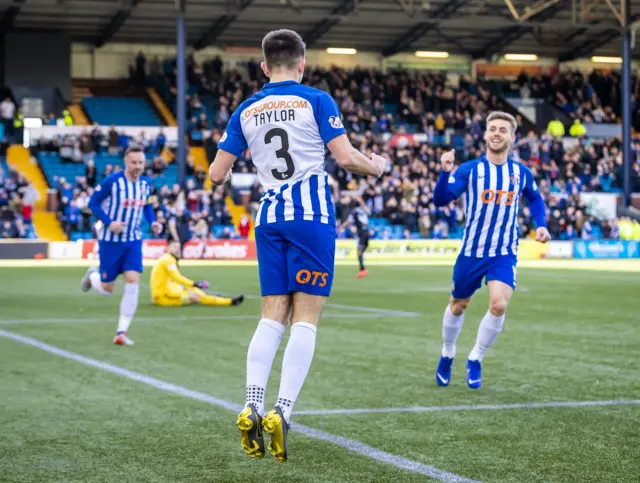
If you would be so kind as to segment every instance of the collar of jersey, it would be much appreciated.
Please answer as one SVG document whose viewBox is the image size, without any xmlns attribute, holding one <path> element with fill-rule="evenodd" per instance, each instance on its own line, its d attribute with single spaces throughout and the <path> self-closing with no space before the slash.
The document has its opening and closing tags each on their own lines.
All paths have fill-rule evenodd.
<svg viewBox="0 0 640 483">
<path fill-rule="evenodd" d="M 279 82 L 272 83 L 268 83 L 264 84 L 263 89 L 277 87 L 281 86 L 299 84 L 294 80 L 288 80 Z"/>
<path fill-rule="evenodd" d="M 481 159 L 491 164 L 493 164 L 487 159 L 486 154 L 485 152 L 483 155 L 482 153 Z M 508 156 L 507 161 L 505 164 L 507 164 L 510 162 L 514 162 L 514 159 L 510 156 Z"/>
</svg>

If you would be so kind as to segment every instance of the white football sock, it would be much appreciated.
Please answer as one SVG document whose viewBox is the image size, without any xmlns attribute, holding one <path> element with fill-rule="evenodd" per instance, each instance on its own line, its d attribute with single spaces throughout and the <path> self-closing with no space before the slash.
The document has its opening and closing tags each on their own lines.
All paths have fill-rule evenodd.
<svg viewBox="0 0 640 483">
<path fill-rule="evenodd" d="M 296 322 L 292 326 L 289 340 L 286 347 L 283 359 L 282 368 L 282 373 L 278 398 L 276 406 L 281 408 L 285 420 L 289 423 L 294 404 L 297 398 L 308 373 L 313 357 L 314 352 L 317 328 L 313 324 L 305 322 Z"/>
<path fill-rule="evenodd" d="M 469 360 L 483 361 L 482 360 L 487 350 L 493 345 L 502 329 L 505 318 L 505 314 L 499 317 L 493 316 L 489 310 L 483 318 L 480 324 L 475 345 L 472 350 L 469 356 Z"/>
<path fill-rule="evenodd" d="M 251 404 L 255 405 L 261 417 L 264 413 L 264 395 L 272 364 L 286 328 L 286 325 L 276 321 L 264 318 L 261 319 L 250 343 L 247 356 L 246 393 L 246 399 L 245 406 Z"/>
<path fill-rule="evenodd" d="M 139 284 L 124 284 L 124 292 L 121 300 L 119 321 L 117 333 L 127 332 L 137 309 L 139 294 Z"/>
<path fill-rule="evenodd" d="M 441 354 L 443 357 L 454 358 L 456 354 L 456 342 L 462 328 L 464 321 L 464 313 L 458 316 L 453 314 L 450 309 L 450 304 L 446 308 L 443 318 L 442 336 L 443 342 L 443 346 Z"/>
<path fill-rule="evenodd" d="M 99 271 L 95 271 L 90 274 L 89 279 L 91 283 L 92 288 L 99 293 L 104 296 L 109 296 L 113 293 L 103 290 L 102 284 Z"/>
</svg>

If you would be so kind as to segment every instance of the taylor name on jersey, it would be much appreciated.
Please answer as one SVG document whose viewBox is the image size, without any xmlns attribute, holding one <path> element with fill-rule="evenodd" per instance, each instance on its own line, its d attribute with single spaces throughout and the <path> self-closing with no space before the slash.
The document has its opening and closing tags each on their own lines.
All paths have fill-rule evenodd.
<svg viewBox="0 0 640 483">
<path fill-rule="evenodd" d="M 250 108 L 244 111 L 243 116 L 247 118 L 253 118 L 255 122 L 255 127 L 270 122 L 296 122 L 296 110 L 302 109 L 309 110 L 309 103 L 305 100 L 281 100 L 279 101 L 271 101 L 263 102 L 258 106 Z"/>
<path fill-rule="evenodd" d="M 265 190 L 262 205 L 267 205 L 268 213 L 261 210 L 256 223 L 294 220 L 298 218 L 311 219 L 332 223 L 334 216 L 324 164 L 325 160 L 325 145 L 337 136 L 345 133 L 337 105 L 328 93 L 293 81 L 266 84 L 263 89 L 243 103 L 233 114 L 219 145 L 220 149 L 239 156 L 249 147 L 260 182 Z"/>
</svg>

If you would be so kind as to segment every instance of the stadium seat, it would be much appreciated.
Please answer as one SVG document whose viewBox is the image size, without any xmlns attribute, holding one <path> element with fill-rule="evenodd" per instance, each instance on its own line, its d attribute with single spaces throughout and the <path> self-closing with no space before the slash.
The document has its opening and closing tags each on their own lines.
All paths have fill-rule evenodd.
<svg viewBox="0 0 640 483">
<path fill-rule="evenodd" d="M 143 98 L 119 98 L 91 97 L 82 99 L 84 110 L 93 121 L 103 125 L 138 126 L 161 126 L 161 123 L 151 108 Z"/>
</svg>

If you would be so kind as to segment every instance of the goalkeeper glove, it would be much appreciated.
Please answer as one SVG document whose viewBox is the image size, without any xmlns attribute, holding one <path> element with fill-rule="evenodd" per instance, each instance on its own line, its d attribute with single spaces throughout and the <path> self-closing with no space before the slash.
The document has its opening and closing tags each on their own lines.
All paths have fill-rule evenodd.
<svg viewBox="0 0 640 483">
<path fill-rule="evenodd" d="M 194 287 L 201 289 L 206 289 L 209 287 L 209 283 L 206 281 L 200 281 L 194 283 Z"/>
</svg>

